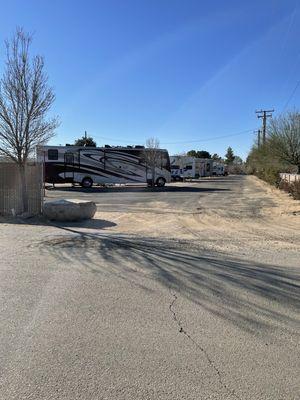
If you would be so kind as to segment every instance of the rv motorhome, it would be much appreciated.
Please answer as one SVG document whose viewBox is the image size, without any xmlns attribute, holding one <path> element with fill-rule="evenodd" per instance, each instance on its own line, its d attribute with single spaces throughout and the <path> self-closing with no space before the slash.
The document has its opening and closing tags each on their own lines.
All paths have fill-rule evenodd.
<svg viewBox="0 0 300 400">
<path fill-rule="evenodd" d="M 186 156 L 170 156 L 171 168 L 171 176 L 173 180 L 177 181 L 185 179 L 194 178 L 204 177 L 212 175 L 212 169 L 213 161 L 210 159 L 204 159 Z"/>
<path fill-rule="evenodd" d="M 69 145 L 65 146 L 39 146 L 37 150 L 38 160 L 44 163 L 45 167 L 44 180 L 48 183 L 77 183 L 86 188 L 92 187 L 95 184 L 114 184 L 137 183 L 146 183 L 151 186 L 153 178 L 155 181 L 155 185 L 162 187 L 167 182 L 171 182 L 170 163 L 169 156 L 167 150 L 157 149 L 157 154 L 155 157 L 155 167 L 149 161 L 148 153 L 149 149 L 139 146 L 115 147 L 107 146 L 98 148 L 96 147 L 84 147 Z"/>
<path fill-rule="evenodd" d="M 223 176 L 228 175 L 227 169 L 224 163 L 218 162 L 214 162 L 213 165 L 213 175 L 216 176 Z"/>
</svg>

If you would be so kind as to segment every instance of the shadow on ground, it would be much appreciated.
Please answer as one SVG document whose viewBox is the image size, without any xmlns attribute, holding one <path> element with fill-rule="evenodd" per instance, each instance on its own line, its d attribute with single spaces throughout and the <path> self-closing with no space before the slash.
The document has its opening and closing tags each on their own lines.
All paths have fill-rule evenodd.
<svg viewBox="0 0 300 400">
<path fill-rule="evenodd" d="M 223 192 L 230 191 L 230 189 L 217 187 L 213 188 L 204 187 L 182 186 L 174 186 L 170 185 L 162 188 L 154 187 L 155 188 L 150 188 L 142 186 L 131 186 L 99 187 L 94 187 L 87 189 L 81 187 L 59 186 L 50 189 L 50 192 L 89 193 L 112 193 L 123 192 L 127 193 L 144 192 L 161 192 L 172 193 L 183 192 L 187 193 L 208 192 Z"/>
<path fill-rule="evenodd" d="M 295 331 L 299 323 L 300 292 L 299 275 L 292 269 L 235 259 L 221 254 L 206 254 L 191 246 L 190 242 L 133 237 L 83 233 L 69 228 L 64 228 L 64 235 L 56 237 L 52 240 L 42 242 L 40 246 L 41 251 L 55 255 L 59 261 L 64 262 L 71 268 L 76 268 L 84 273 L 88 272 L 96 274 L 114 274 L 139 285 L 145 279 L 154 279 L 164 286 L 177 292 L 216 316 L 226 320 L 242 329 L 252 333 L 267 331 L 273 331 L 278 328 Z"/>
<path fill-rule="evenodd" d="M 72 222 L 64 222 L 50 221 L 42 217 L 36 217 L 24 219 L 25 218 L 0 217 L 0 223 L 7 224 L 19 225 L 46 226 L 54 226 L 62 229 L 67 228 L 79 228 L 77 227 L 88 229 L 98 229 L 102 230 L 108 228 L 116 226 L 117 224 L 113 222 L 107 220 L 99 219 L 91 219 L 82 221 Z"/>
</svg>

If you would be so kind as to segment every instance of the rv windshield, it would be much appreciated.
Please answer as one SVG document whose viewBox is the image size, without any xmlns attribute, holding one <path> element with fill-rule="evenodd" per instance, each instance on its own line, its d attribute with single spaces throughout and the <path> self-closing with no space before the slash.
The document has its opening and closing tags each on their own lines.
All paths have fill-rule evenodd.
<svg viewBox="0 0 300 400">
<path fill-rule="evenodd" d="M 164 168 L 168 170 L 169 172 L 171 169 L 170 164 L 170 160 L 169 155 L 167 151 L 163 151 L 162 154 L 162 168 Z"/>
</svg>

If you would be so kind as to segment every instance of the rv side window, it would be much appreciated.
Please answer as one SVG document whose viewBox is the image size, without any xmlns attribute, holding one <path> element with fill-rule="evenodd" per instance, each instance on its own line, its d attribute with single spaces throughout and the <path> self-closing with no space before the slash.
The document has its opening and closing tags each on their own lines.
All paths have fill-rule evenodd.
<svg viewBox="0 0 300 400">
<path fill-rule="evenodd" d="M 206 167 L 206 171 L 209 172 L 210 172 L 210 164 L 208 163 Z"/>
<path fill-rule="evenodd" d="M 191 170 L 192 168 L 192 166 L 190 165 L 188 165 L 184 168 L 187 170 Z"/>
<path fill-rule="evenodd" d="M 58 160 L 58 150 L 56 149 L 49 149 L 48 152 L 48 160 Z"/>
</svg>

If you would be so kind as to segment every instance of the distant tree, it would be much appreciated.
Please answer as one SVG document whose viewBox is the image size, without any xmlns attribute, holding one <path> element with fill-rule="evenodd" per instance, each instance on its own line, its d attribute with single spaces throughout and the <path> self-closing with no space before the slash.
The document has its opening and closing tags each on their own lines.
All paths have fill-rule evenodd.
<svg viewBox="0 0 300 400">
<path fill-rule="evenodd" d="M 22 197 L 22 204 L 23 212 L 28 211 L 28 194 L 26 184 L 26 180 L 25 169 L 28 158 L 34 153 L 36 146 L 47 142 L 54 134 L 55 129 L 59 124 L 57 118 L 49 119 L 45 118 L 55 99 L 53 91 L 48 85 L 48 79 L 44 69 L 44 58 L 38 55 L 31 58 L 29 50 L 33 38 L 19 27 L 11 41 L 6 41 L 6 59 L 5 68 L 0 83 L 0 156 L 4 156 L 9 158 L 15 162 L 18 166 L 20 176 Z"/>
<path fill-rule="evenodd" d="M 232 148 L 230 147 L 229 146 L 225 155 L 225 160 L 226 164 L 232 164 L 235 158 L 235 156 Z"/>
<path fill-rule="evenodd" d="M 197 151 L 195 150 L 191 150 L 186 153 L 186 155 L 190 157 L 197 157 Z"/>
<path fill-rule="evenodd" d="M 214 153 L 211 158 L 215 161 L 220 161 L 223 159 L 216 153 Z"/>
<path fill-rule="evenodd" d="M 202 150 L 197 152 L 197 156 L 198 158 L 202 158 L 211 159 L 211 154 L 207 151 Z"/>
<path fill-rule="evenodd" d="M 80 138 L 76 140 L 75 141 L 74 145 L 79 146 L 96 147 L 96 143 L 92 137 L 90 136 L 85 136 L 85 135 Z"/>
<path fill-rule="evenodd" d="M 295 111 L 296 112 L 289 112 L 285 115 L 272 119 L 269 125 L 268 130 L 268 136 L 267 140 L 268 148 L 272 150 L 273 155 L 281 161 L 290 165 L 295 165 L 298 170 L 299 175 L 300 173 L 300 113 Z"/>
<path fill-rule="evenodd" d="M 243 164 L 243 161 L 241 157 L 237 156 L 235 156 L 234 159 L 233 163 L 237 165 L 239 165 Z"/>
<path fill-rule="evenodd" d="M 201 150 L 202 151 L 191 150 L 187 152 L 187 156 L 191 157 L 202 158 L 210 159 L 211 158 L 211 154 L 207 151 Z"/>
<path fill-rule="evenodd" d="M 158 151 L 159 147 L 159 140 L 156 138 L 152 137 L 146 140 L 146 147 L 144 151 L 144 156 L 147 166 L 150 168 L 151 172 L 151 186 L 154 187 L 156 182 L 156 167 L 157 167 L 161 165 L 161 152 Z"/>
</svg>

